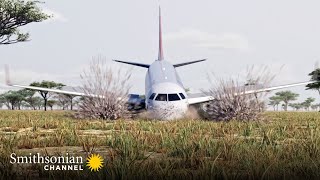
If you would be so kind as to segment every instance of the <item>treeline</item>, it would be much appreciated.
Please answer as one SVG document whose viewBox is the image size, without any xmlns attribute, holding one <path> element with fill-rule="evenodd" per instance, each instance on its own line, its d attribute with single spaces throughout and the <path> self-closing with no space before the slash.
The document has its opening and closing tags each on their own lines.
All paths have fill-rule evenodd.
<svg viewBox="0 0 320 180">
<path fill-rule="evenodd" d="M 283 91 L 275 93 L 275 95 L 269 98 L 269 105 L 272 106 L 275 111 L 281 110 L 282 109 L 287 112 L 289 106 L 295 110 L 304 110 L 309 111 L 310 109 L 316 111 L 320 110 L 320 103 L 315 103 L 316 99 L 312 97 L 308 97 L 307 99 L 302 102 L 296 102 L 292 103 L 290 102 L 296 101 L 298 96 L 300 95 L 291 91 Z M 316 91 L 320 94 L 320 68 L 316 67 L 312 72 L 308 74 L 310 76 L 310 80 L 315 81 L 319 81 L 317 82 L 311 83 L 307 85 L 306 86 L 306 90 L 312 90 Z M 281 109 L 278 109 L 280 105 Z"/>
<path fill-rule="evenodd" d="M 74 100 L 74 96 L 53 93 L 45 91 L 38 91 L 26 89 L 22 89 L 15 91 L 13 90 L 0 94 L 0 108 L 6 107 L 7 109 L 16 110 L 28 109 L 31 110 L 38 110 L 50 108 L 52 111 L 54 106 L 58 107 L 59 109 L 66 110 L 70 109 L 71 111 L 79 102 L 78 100 Z M 61 89 L 66 85 L 52 81 L 43 81 L 41 82 L 34 82 L 29 85 L 33 86 L 56 89 Z"/>
<path fill-rule="evenodd" d="M 320 110 L 320 103 L 315 103 L 315 101 L 316 99 L 312 97 L 309 97 L 302 102 L 298 102 L 290 103 L 291 102 L 296 101 L 299 96 L 299 94 L 289 91 L 283 91 L 275 93 L 275 95 L 269 98 L 269 105 L 273 107 L 274 111 L 278 111 L 282 109 L 285 111 L 287 111 L 289 106 L 290 107 L 297 111 L 302 110 L 311 111 L 309 110 L 318 111 Z M 282 108 L 280 109 L 279 110 L 279 105 Z"/>
</svg>

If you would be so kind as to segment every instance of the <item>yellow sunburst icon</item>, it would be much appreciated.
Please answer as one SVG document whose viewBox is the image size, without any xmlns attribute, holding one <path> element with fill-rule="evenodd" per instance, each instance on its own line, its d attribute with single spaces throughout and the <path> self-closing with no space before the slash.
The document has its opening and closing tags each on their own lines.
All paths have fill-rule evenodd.
<svg viewBox="0 0 320 180">
<path fill-rule="evenodd" d="M 99 171 L 103 166 L 103 161 L 104 161 L 102 157 L 98 154 L 91 154 L 87 159 L 87 164 L 88 168 L 92 171 Z"/>
</svg>

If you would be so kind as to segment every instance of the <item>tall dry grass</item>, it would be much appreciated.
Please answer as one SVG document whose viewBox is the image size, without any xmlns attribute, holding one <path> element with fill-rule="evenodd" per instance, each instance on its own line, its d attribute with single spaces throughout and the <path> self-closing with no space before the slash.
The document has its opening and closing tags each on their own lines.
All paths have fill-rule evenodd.
<svg viewBox="0 0 320 180">
<path fill-rule="evenodd" d="M 282 178 L 295 179 L 318 179 L 320 175 L 320 117 L 318 112 L 268 112 L 263 114 L 265 120 L 242 122 L 237 121 L 223 122 L 213 122 L 198 120 L 183 120 L 164 122 L 140 120 L 132 121 L 76 120 L 71 118 L 63 112 L 0 111 L 0 140 L 1 144 L 0 153 L 0 177 L 15 177 L 17 171 L 22 172 L 27 171 L 28 178 L 34 178 L 34 175 L 42 177 L 60 178 L 133 179 L 137 178 L 174 179 L 274 179 Z M 44 150 L 50 154 L 61 154 L 71 148 L 72 152 L 86 157 L 89 153 L 99 153 L 105 158 L 104 168 L 97 173 L 74 171 L 65 172 L 43 171 L 40 166 L 26 167 L 22 166 L 17 169 L 8 163 L 8 155 L 12 152 L 19 154 Z M 58 149 L 50 152 L 53 147 Z"/>
</svg>

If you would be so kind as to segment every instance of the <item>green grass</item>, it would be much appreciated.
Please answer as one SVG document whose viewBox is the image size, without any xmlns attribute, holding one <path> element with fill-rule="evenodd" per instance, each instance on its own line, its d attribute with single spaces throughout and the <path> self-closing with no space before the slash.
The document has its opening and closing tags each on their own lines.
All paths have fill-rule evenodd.
<svg viewBox="0 0 320 180">
<path fill-rule="evenodd" d="M 9 111 L 0 111 L 0 177 L 13 176 L 17 169 L 8 163 L 10 153 L 14 152 L 18 154 L 42 152 L 50 154 L 62 153 L 68 151 L 85 156 L 95 152 L 101 154 L 105 160 L 105 167 L 97 173 L 67 172 L 41 171 L 41 167 L 33 167 L 30 171 L 39 169 L 34 173 L 29 173 L 26 178 L 43 177 L 50 177 L 54 179 L 65 178 L 93 177 L 99 179 L 124 179 L 141 178 L 174 179 L 178 178 L 185 179 L 213 179 L 217 178 L 234 179 L 272 179 L 277 178 L 290 179 L 294 178 L 298 179 L 305 178 L 320 179 L 320 113 L 314 112 L 269 112 L 264 114 L 264 120 L 248 122 L 233 121 L 229 122 L 213 122 L 189 119 L 165 122 L 141 120 L 130 121 L 126 120 L 111 121 L 93 120 L 76 120 L 71 118 L 70 113 L 61 112 Z"/>
</svg>

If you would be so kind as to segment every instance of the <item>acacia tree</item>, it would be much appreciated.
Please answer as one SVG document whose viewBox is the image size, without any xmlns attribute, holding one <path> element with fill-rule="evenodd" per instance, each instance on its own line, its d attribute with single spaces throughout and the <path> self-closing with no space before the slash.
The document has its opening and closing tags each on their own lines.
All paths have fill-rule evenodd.
<svg viewBox="0 0 320 180">
<path fill-rule="evenodd" d="M 311 109 L 315 111 L 317 111 L 320 106 L 320 104 L 313 104 L 312 106 L 311 104 Z"/>
<path fill-rule="evenodd" d="M 39 109 L 40 111 L 42 104 L 43 106 L 43 100 L 42 98 L 38 96 L 33 96 L 35 97 L 30 97 L 25 99 L 25 101 L 28 105 L 29 106 L 34 110 L 35 110 Z"/>
<path fill-rule="evenodd" d="M 34 82 L 29 85 L 31 86 L 47 88 L 56 89 L 60 89 L 64 86 L 65 86 L 64 84 L 55 82 L 53 81 L 44 81 L 40 82 Z M 47 104 L 48 100 L 52 95 L 53 94 L 47 91 L 38 91 L 42 97 L 44 101 L 44 109 L 46 112 L 47 108 Z"/>
<path fill-rule="evenodd" d="M 24 33 L 20 32 L 19 28 L 30 23 L 36 22 L 40 22 L 50 17 L 47 14 L 43 13 L 37 5 L 40 2 L 31 0 L 27 1 L 21 0 L 0 0 L 0 45 L 7 44 L 11 44 L 26 41 L 29 39 L 29 33 Z"/>
<path fill-rule="evenodd" d="M 43 98 L 42 98 L 38 96 L 32 98 L 34 103 L 35 108 L 34 109 L 34 110 L 38 109 L 39 110 L 42 108 L 44 103 Z"/>
<path fill-rule="evenodd" d="M 67 95 L 63 94 L 58 94 L 54 97 L 59 101 L 57 101 L 57 105 L 61 107 L 62 109 L 63 110 L 64 110 L 68 107 L 69 103 L 69 99 Z"/>
<path fill-rule="evenodd" d="M 3 105 L 6 105 L 8 108 L 9 110 L 9 108 L 6 103 L 5 94 L 0 94 L 0 103 L 1 109 Z"/>
<path fill-rule="evenodd" d="M 310 107 L 315 100 L 315 98 L 309 97 L 302 103 L 306 110 L 309 110 L 310 108 Z"/>
<path fill-rule="evenodd" d="M 4 104 L 4 103 L 1 98 L 0 96 L 0 109 L 2 109 L 2 107 Z"/>
<path fill-rule="evenodd" d="M 306 90 L 314 90 L 318 91 L 318 92 L 320 96 L 320 68 L 318 68 L 316 69 L 307 75 L 311 76 L 311 80 L 318 81 L 318 82 L 308 84 L 307 86 L 306 84 Z"/>
<path fill-rule="evenodd" d="M 303 104 L 301 103 L 291 103 L 288 105 L 297 111 L 300 110 L 303 106 Z"/>
<path fill-rule="evenodd" d="M 28 107 L 29 105 L 32 109 L 36 109 L 35 108 L 33 101 L 34 96 L 35 92 L 34 90 L 23 89 L 16 92 L 20 93 L 19 94 L 23 96 L 23 100 L 22 98 L 20 103 L 19 101 L 19 106 L 21 105 L 22 101 L 23 101 L 28 104 Z"/>
<path fill-rule="evenodd" d="M 23 95 L 24 98 L 22 103 L 21 101 L 21 105 L 23 105 L 32 109 L 33 110 L 35 110 L 40 109 L 40 108 L 43 103 L 43 102 L 42 98 L 38 96 L 34 96 L 36 92 L 36 91 L 25 89 L 23 89 L 23 91 L 22 89 L 20 93 Z"/>
<path fill-rule="evenodd" d="M 273 106 L 274 110 L 277 110 L 278 112 L 278 107 L 281 101 L 282 101 L 280 97 L 278 96 L 273 96 L 269 98 L 269 105 Z"/>
<path fill-rule="evenodd" d="M 13 110 L 18 109 L 20 109 L 20 105 L 24 98 L 22 94 L 17 91 L 9 91 L 1 95 L 1 99 L 5 102 L 5 104 L 8 108 L 9 109 Z"/>
<path fill-rule="evenodd" d="M 71 95 L 65 95 L 68 100 L 68 101 L 70 105 L 70 110 L 73 110 L 73 103 L 74 105 L 73 99 L 77 96 Z"/>
<path fill-rule="evenodd" d="M 51 108 L 49 109 L 53 110 L 53 106 L 58 102 L 55 100 L 48 100 L 47 105 Z"/>
<path fill-rule="evenodd" d="M 289 102 L 292 101 L 296 100 L 299 95 L 299 94 L 294 93 L 290 91 L 281 91 L 274 94 L 277 95 L 281 100 L 282 101 L 284 102 L 284 110 L 287 111 Z"/>
</svg>

